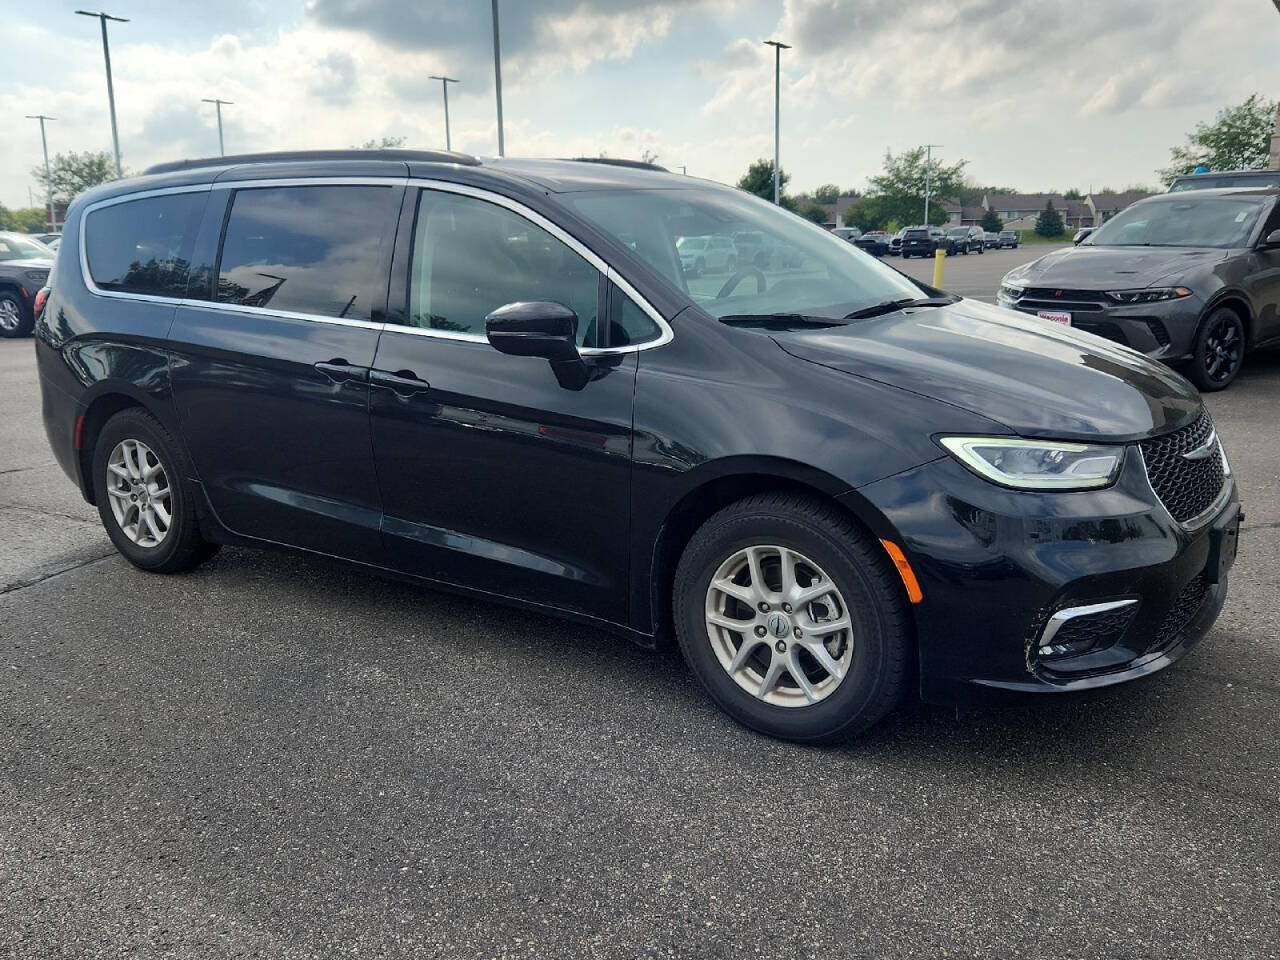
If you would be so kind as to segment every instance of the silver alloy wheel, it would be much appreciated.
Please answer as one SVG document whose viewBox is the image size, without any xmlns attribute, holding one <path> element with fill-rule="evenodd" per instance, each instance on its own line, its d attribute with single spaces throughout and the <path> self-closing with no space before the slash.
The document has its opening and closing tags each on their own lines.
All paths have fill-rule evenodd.
<svg viewBox="0 0 1280 960">
<path fill-rule="evenodd" d="M 816 703 L 831 695 L 847 675 L 853 656 L 852 625 L 847 605 L 833 582 L 817 564 L 796 551 L 777 545 L 755 545 L 735 552 L 722 563 L 712 578 L 706 595 L 705 614 L 707 633 L 718 660 L 733 680 L 751 695 L 775 706 L 802 707 Z"/>
<path fill-rule="evenodd" d="M 116 445 L 107 462 L 107 493 L 112 513 L 119 527 L 131 541 L 142 547 L 151 548 L 159 546 L 168 534 L 171 526 L 171 492 L 165 468 L 155 453 L 142 441 L 126 438 Z"/>
<path fill-rule="evenodd" d="M 17 330 L 22 318 L 20 305 L 10 297 L 1 297 L 0 302 L 0 328 L 10 332 Z"/>
</svg>

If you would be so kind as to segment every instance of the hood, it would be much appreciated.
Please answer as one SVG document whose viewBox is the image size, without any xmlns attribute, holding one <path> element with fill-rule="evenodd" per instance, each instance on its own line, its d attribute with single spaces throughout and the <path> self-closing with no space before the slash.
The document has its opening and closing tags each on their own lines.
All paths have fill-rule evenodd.
<svg viewBox="0 0 1280 960">
<path fill-rule="evenodd" d="M 1200 414 L 1201 400 L 1194 387 L 1172 370 L 1138 353 L 1089 334 L 966 299 L 952 306 L 912 309 L 836 327 L 772 333 L 776 343 L 793 356 L 954 405 L 1001 423 L 1021 436 L 1059 439 L 1128 441 L 1180 428 Z"/>
<path fill-rule="evenodd" d="M 1172 282 L 1180 275 L 1196 268 L 1221 262 L 1229 255 L 1228 251 L 1217 248 L 1169 248 L 1093 246 L 1085 244 L 1048 254 L 1027 265 L 1014 281 L 1021 285 L 1042 287 L 1049 286 L 1078 289 L 1111 290 L 1147 287 L 1167 278 Z"/>
<path fill-rule="evenodd" d="M 28 258 L 26 259 L 17 259 L 0 261 L 0 269 L 4 267 L 22 269 L 43 269 L 47 270 L 52 268 L 54 260 L 50 258 Z"/>
</svg>

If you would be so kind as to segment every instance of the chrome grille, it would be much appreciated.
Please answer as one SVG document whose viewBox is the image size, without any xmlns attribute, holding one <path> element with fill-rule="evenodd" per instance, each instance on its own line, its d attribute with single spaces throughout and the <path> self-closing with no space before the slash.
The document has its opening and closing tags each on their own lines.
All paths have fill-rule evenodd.
<svg viewBox="0 0 1280 960">
<path fill-rule="evenodd" d="M 1139 444 L 1150 482 L 1155 492 L 1174 519 L 1181 523 L 1192 520 L 1211 507 L 1223 489 L 1225 478 L 1222 456 L 1210 416 L 1205 412 L 1191 425 L 1175 432 L 1143 441 Z"/>
</svg>

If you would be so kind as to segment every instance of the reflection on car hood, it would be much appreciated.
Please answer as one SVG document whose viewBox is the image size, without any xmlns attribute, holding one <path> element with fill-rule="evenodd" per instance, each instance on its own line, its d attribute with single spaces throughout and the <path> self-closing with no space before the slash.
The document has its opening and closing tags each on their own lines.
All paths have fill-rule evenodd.
<svg viewBox="0 0 1280 960">
<path fill-rule="evenodd" d="M 1215 248 L 1125 247 L 1094 246 L 1086 244 L 1048 254 L 1030 264 L 1025 273 L 1016 278 L 1018 283 L 1031 286 L 1052 286 L 1077 289 L 1108 290 L 1144 287 L 1170 277 L 1176 277 L 1198 267 L 1220 262 L 1228 256 L 1228 251 Z"/>
<path fill-rule="evenodd" d="M 1174 371 L 1131 350 L 1083 332 L 1060 327 L 969 299 L 950 306 L 907 310 L 838 327 L 771 334 L 780 347 L 796 357 L 952 404 L 997 421 L 1023 436 L 1068 439 L 1131 440 L 1180 428 L 1198 416 L 1202 401 L 1193 387 Z"/>
<path fill-rule="evenodd" d="M 0 268 L 41 269 L 50 269 L 54 261 L 50 258 L 25 258 L 10 260 L 0 261 Z"/>
</svg>

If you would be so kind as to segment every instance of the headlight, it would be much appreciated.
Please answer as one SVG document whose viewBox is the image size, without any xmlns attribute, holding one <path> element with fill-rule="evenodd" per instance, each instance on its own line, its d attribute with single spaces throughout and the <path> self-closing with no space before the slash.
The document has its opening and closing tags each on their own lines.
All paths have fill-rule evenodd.
<svg viewBox="0 0 1280 960">
<path fill-rule="evenodd" d="M 1193 291 L 1185 287 L 1178 286 L 1169 288 L 1149 288 L 1137 290 L 1108 291 L 1107 296 L 1120 303 L 1144 303 L 1183 298 L 1191 296 Z"/>
<path fill-rule="evenodd" d="M 973 472 L 994 483 L 1016 489 L 1081 490 L 1106 486 L 1113 482 L 1121 464 L 1124 447 L 1006 438 L 978 437 L 944 437 L 939 441 L 946 450 Z"/>
</svg>

